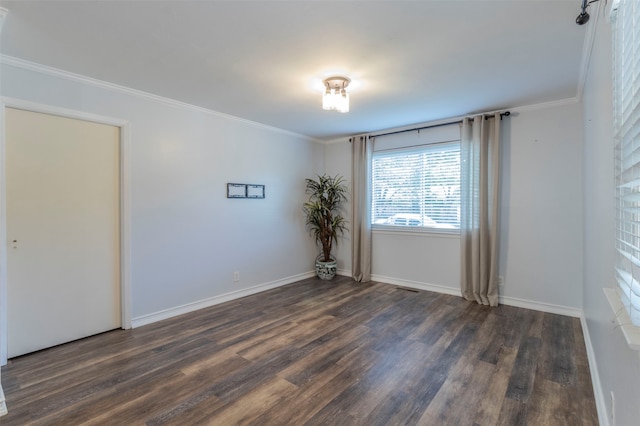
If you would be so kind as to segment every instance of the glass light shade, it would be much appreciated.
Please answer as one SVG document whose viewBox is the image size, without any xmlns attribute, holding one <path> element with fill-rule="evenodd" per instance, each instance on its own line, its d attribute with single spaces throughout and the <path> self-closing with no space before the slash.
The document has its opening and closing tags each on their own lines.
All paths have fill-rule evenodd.
<svg viewBox="0 0 640 426">
<path fill-rule="evenodd" d="M 340 112 L 345 113 L 349 111 L 349 96 L 344 89 L 338 91 L 335 89 L 327 89 L 323 96 L 323 110 L 336 110 Z"/>
<path fill-rule="evenodd" d="M 334 76 L 323 80 L 326 88 L 323 97 L 323 110 L 335 110 L 344 113 L 349 112 L 349 95 L 346 91 L 346 88 L 351 81 L 349 78 L 341 76 Z"/>
<path fill-rule="evenodd" d="M 341 93 L 339 96 L 339 101 L 336 109 L 340 112 L 345 113 L 349 112 L 349 97 L 348 93 L 346 93 L 345 89 L 342 89 Z"/>
<path fill-rule="evenodd" d="M 334 91 L 333 89 L 329 89 L 327 88 L 323 96 L 323 109 L 326 110 L 330 110 L 335 109 L 333 99 L 334 95 Z"/>
</svg>

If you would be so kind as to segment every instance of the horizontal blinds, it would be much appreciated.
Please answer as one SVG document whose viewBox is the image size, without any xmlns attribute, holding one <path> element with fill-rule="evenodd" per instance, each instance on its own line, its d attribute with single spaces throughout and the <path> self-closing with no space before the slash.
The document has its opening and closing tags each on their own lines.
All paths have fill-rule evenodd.
<svg viewBox="0 0 640 426">
<path fill-rule="evenodd" d="M 372 223 L 396 226 L 418 226 L 435 228 L 454 229 L 459 228 L 460 220 L 460 146 L 459 140 L 455 142 L 440 143 L 408 148 L 374 152 L 372 163 Z"/>
<path fill-rule="evenodd" d="M 617 251 L 616 280 L 623 296 L 623 300 L 634 325 L 640 326 L 640 3 L 633 0 L 620 0 L 617 4 L 617 9 L 613 15 L 614 26 L 613 30 L 614 76 L 614 122 L 616 189 L 616 245 Z"/>
</svg>

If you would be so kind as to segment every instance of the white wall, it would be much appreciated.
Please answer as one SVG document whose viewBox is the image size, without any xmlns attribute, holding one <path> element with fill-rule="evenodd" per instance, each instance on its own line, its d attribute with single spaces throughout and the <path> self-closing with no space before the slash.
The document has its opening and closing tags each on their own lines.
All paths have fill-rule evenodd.
<svg viewBox="0 0 640 426">
<path fill-rule="evenodd" d="M 613 321 L 614 313 L 606 300 L 602 288 L 614 286 L 614 239 L 615 235 L 614 184 L 614 150 L 612 120 L 611 28 L 606 13 L 597 22 L 595 41 L 589 66 L 583 99 L 584 117 L 584 270 L 583 308 L 592 350 L 592 367 L 597 366 L 598 373 L 595 377 L 596 395 L 605 406 L 607 420 L 611 415 L 611 391 L 615 394 L 616 425 L 627 425 L 636 424 L 640 418 L 640 405 L 637 400 L 640 395 L 640 360 L 638 352 L 628 347 L 619 329 L 615 329 Z"/>
<path fill-rule="evenodd" d="M 548 306 L 552 311 L 554 306 L 572 308 L 578 311 L 581 306 L 582 254 L 582 115 L 580 106 L 576 101 L 564 104 L 550 105 L 544 109 L 540 106 L 515 113 L 504 123 L 503 156 L 500 264 L 500 274 L 504 276 L 505 284 L 502 294 L 508 298 L 535 302 Z"/>
<path fill-rule="evenodd" d="M 341 175 L 347 183 L 349 190 L 349 194 L 351 194 L 352 177 L 351 168 L 351 146 L 347 138 L 333 141 L 325 146 L 325 172 L 330 176 Z M 338 272 L 344 275 L 351 276 L 351 270 L 352 266 L 351 259 L 351 235 L 348 231 L 342 238 L 339 238 L 338 243 L 334 248 L 333 252 L 338 264 Z M 351 218 L 351 202 L 350 195 L 348 201 L 344 206 L 343 215 L 349 223 L 348 227 L 350 230 Z"/>
<path fill-rule="evenodd" d="M 176 307 L 264 284 L 300 277 L 312 270 L 315 248 L 305 229 L 301 208 L 304 195 L 304 178 L 322 172 L 324 168 L 324 147 L 303 137 L 202 110 L 84 82 L 4 63 L 1 69 L 1 95 L 7 97 L 127 120 L 131 125 L 132 315 L 134 319 Z M 266 200 L 225 199 L 227 182 L 266 184 Z M 233 283 L 233 271 L 240 272 L 240 283 Z"/>
<path fill-rule="evenodd" d="M 582 188 L 581 184 L 582 164 L 582 114 L 580 105 L 574 101 L 519 109 L 503 121 L 501 204 L 501 241 L 500 272 L 505 278 L 505 286 L 502 293 L 507 303 L 534 306 L 541 309 L 577 315 L 581 306 L 582 260 Z M 372 241 L 372 272 L 376 279 L 459 294 L 459 237 L 427 234 L 379 232 L 374 231 Z M 348 141 L 340 141 L 327 146 L 325 160 L 328 171 L 350 177 L 350 149 Z M 338 254 L 339 265 L 349 272 L 351 266 L 348 242 Z"/>
</svg>

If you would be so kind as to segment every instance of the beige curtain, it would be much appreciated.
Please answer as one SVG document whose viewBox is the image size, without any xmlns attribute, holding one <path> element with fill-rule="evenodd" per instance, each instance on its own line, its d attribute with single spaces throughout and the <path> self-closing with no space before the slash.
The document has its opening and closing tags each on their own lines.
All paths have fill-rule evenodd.
<svg viewBox="0 0 640 426">
<path fill-rule="evenodd" d="M 498 227 L 500 148 L 500 113 L 486 119 L 482 116 L 477 116 L 472 119 L 465 118 L 462 123 L 461 152 L 461 289 L 464 298 L 485 305 L 498 306 Z"/>
<path fill-rule="evenodd" d="M 367 135 L 353 136 L 350 140 L 352 147 L 352 192 L 351 196 L 352 206 L 352 228 L 351 232 L 352 242 L 351 256 L 352 260 L 352 278 L 359 282 L 368 282 L 371 278 L 371 215 L 370 210 L 371 202 L 370 193 L 368 189 L 371 173 L 371 163 L 373 139 Z"/>
</svg>

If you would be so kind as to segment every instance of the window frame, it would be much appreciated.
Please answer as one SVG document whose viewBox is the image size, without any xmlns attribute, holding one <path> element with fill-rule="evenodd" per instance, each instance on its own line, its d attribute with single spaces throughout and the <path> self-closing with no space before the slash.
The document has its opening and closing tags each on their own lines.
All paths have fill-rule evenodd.
<svg viewBox="0 0 640 426">
<path fill-rule="evenodd" d="M 636 153 L 640 147 L 640 129 L 640 115 L 632 113 L 639 107 L 640 97 L 640 75 L 633 62 L 640 61 L 640 48 L 637 43 L 640 31 L 625 27 L 630 22 L 620 21 L 621 7 L 631 7 L 632 11 L 625 10 L 622 20 L 634 13 L 629 19 L 640 20 L 640 6 L 631 1 L 615 1 L 612 5 L 610 18 L 612 22 L 613 131 L 615 167 L 614 171 L 615 191 L 615 247 L 616 255 L 613 278 L 615 288 L 603 288 L 606 297 L 615 314 L 615 319 L 629 347 L 635 350 L 640 350 L 640 322 L 636 316 L 635 326 L 632 320 L 633 311 L 639 312 L 638 295 L 633 289 L 640 279 L 640 255 L 638 251 L 640 244 L 640 215 L 637 211 L 636 199 L 640 193 L 639 176 L 635 173 L 640 170 L 640 161 Z M 631 306 L 631 292 L 635 295 L 635 304 Z M 629 296 L 624 291 L 629 291 Z"/>
<path fill-rule="evenodd" d="M 370 213 L 372 231 L 378 233 L 413 235 L 426 235 L 430 234 L 445 237 L 459 237 L 460 233 L 460 222 L 456 228 L 425 226 L 397 225 L 390 224 L 374 223 L 374 183 L 375 172 L 373 167 L 376 156 L 384 155 L 384 153 L 421 152 L 427 151 L 437 145 L 449 144 L 450 145 L 457 145 L 458 155 L 460 155 L 461 145 L 461 138 L 458 131 L 458 137 L 454 139 L 448 138 L 444 140 L 434 140 L 426 143 L 416 144 L 409 144 L 402 146 L 396 146 L 384 149 L 374 150 L 371 160 L 371 176 L 368 185 L 368 189 L 371 195 Z M 459 130 L 460 126 L 459 123 L 453 124 L 446 124 L 456 126 Z M 461 172 L 459 171 L 459 180 L 461 177 Z"/>
</svg>

